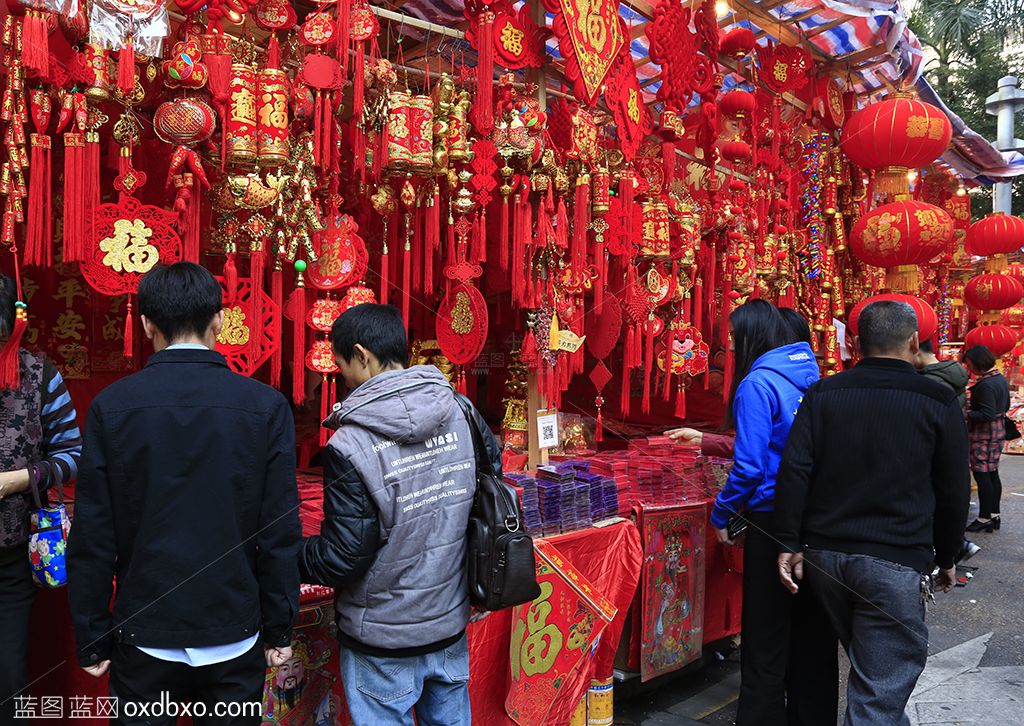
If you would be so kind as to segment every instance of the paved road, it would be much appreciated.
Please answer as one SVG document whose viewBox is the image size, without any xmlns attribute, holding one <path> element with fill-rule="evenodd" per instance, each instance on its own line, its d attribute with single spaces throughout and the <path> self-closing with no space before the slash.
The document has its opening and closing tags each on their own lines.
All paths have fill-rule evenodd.
<svg viewBox="0 0 1024 726">
<path fill-rule="evenodd" d="M 1004 483 L 1003 524 L 1000 532 L 973 536 L 983 550 L 970 561 L 974 576 L 966 587 L 957 588 L 948 595 L 939 595 L 928 616 L 930 636 L 929 663 L 907 710 L 913 726 L 951 726 L 955 725 L 1024 726 L 1024 562 L 1024 457 L 1004 457 L 1000 472 Z M 736 653 L 710 654 L 704 669 L 648 684 L 648 689 L 617 702 L 615 723 L 625 726 L 684 726 L 692 724 L 733 725 L 739 682 L 739 665 Z M 978 511 L 972 502 L 972 517 Z"/>
</svg>

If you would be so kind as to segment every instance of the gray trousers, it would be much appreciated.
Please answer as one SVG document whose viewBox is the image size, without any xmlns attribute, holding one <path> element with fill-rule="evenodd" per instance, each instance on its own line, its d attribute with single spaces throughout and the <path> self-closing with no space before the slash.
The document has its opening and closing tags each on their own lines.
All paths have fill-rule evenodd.
<svg viewBox="0 0 1024 726">
<path fill-rule="evenodd" d="M 925 622 L 925 608 L 922 598 L 921 573 L 912 568 L 865 555 L 853 555 L 821 550 L 807 550 L 804 576 L 822 603 L 851 661 L 845 726 L 872 726 L 910 724 L 904 710 L 927 660 L 928 631 Z"/>
</svg>

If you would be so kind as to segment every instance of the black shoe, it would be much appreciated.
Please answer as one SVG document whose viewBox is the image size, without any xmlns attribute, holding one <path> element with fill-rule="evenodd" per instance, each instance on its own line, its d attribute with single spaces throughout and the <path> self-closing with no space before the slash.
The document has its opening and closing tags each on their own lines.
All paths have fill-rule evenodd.
<svg viewBox="0 0 1024 726">
<path fill-rule="evenodd" d="M 981 547 L 967 539 L 964 538 L 956 556 L 955 557 L 955 564 L 960 564 L 970 559 L 980 551 Z"/>
<path fill-rule="evenodd" d="M 995 525 L 995 520 L 990 520 L 987 522 L 982 522 L 977 519 L 965 527 L 965 531 L 974 533 L 983 532 L 989 533 L 993 532 Z"/>
<path fill-rule="evenodd" d="M 992 523 L 995 530 L 999 530 L 1001 526 L 1001 519 L 999 515 L 997 515 L 992 518 Z"/>
</svg>

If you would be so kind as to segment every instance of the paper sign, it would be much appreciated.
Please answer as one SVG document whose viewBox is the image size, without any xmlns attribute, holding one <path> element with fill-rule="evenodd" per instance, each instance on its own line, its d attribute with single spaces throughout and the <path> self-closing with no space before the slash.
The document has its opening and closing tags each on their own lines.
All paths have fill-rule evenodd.
<svg viewBox="0 0 1024 726">
<path fill-rule="evenodd" d="M 558 334 L 558 349 L 565 352 L 574 353 L 579 350 L 585 340 L 585 336 L 581 337 L 569 330 L 560 330 Z"/>
<path fill-rule="evenodd" d="M 559 443 L 558 424 L 558 416 L 557 412 L 544 412 L 537 416 L 537 421 L 539 448 L 544 449 L 556 447 Z"/>
</svg>

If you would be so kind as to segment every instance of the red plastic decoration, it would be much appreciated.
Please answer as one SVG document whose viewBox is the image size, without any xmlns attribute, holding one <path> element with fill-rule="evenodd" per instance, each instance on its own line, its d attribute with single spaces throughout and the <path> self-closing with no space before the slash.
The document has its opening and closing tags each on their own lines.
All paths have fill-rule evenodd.
<svg viewBox="0 0 1024 726">
<path fill-rule="evenodd" d="M 850 249 L 859 260 L 868 264 L 883 267 L 924 264 L 942 252 L 952 241 L 954 232 L 952 218 L 941 208 L 923 202 L 911 201 L 901 201 L 879 207 L 859 219 L 852 229 L 849 241 Z"/>
<path fill-rule="evenodd" d="M 482 294 L 472 285 L 462 282 L 452 287 L 439 306 L 437 314 L 435 331 L 439 346 L 444 355 L 454 364 L 469 364 L 478 357 L 485 343 L 489 326 L 488 310 Z"/>
<path fill-rule="evenodd" d="M 495 57 L 499 64 L 510 69 L 539 68 L 543 65 L 545 56 L 544 41 L 550 33 L 546 28 L 539 28 L 531 17 L 529 4 L 524 4 L 517 10 L 511 10 L 497 13 L 492 27 Z M 468 32 L 467 37 L 473 43 Z"/>
<path fill-rule="evenodd" d="M 323 290 L 333 290 L 351 285 L 366 276 L 368 262 L 368 253 L 363 239 L 357 234 L 358 226 L 349 215 L 337 214 L 328 223 L 327 227 L 320 235 L 320 244 L 317 261 L 310 264 L 307 272 L 310 285 L 315 288 Z"/>
<path fill-rule="evenodd" d="M 238 279 L 235 299 L 225 310 L 225 321 L 215 349 L 227 358 L 228 366 L 239 374 L 250 376 L 263 365 L 280 346 L 281 310 L 259 285 L 254 286 L 251 279 Z M 258 341 L 252 339 L 252 322 L 246 318 L 255 307 L 252 297 L 254 293 L 259 295 L 262 318 L 262 333 Z M 227 284 L 224 278 L 217 277 L 223 288 L 227 291 Z"/>
<path fill-rule="evenodd" d="M 596 0 L 590 3 L 578 3 L 574 0 L 544 0 L 545 7 L 555 15 L 551 28 L 559 41 L 559 50 L 566 62 L 565 78 L 574 83 L 575 96 L 592 107 L 600 94 L 602 85 L 621 53 L 629 51 L 628 33 L 624 22 L 618 12 L 618 0 Z"/>
<path fill-rule="evenodd" d="M 332 347 L 330 341 L 327 340 L 317 339 L 306 353 L 305 362 L 306 367 L 310 370 L 323 375 L 331 375 L 339 373 Z"/>
<path fill-rule="evenodd" d="M 701 332 L 693 326 L 687 326 L 675 332 L 672 348 L 671 374 L 676 375 L 683 375 L 698 376 L 708 371 L 709 353 L 708 343 L 704 342 Z M 665 350 L 663 345 L 658 354 L 657 363 L 660 370 L 665 371 Z"/>
<path fill-rule="evenodd" d="M 643 139 L 653 129 L 653 120 L 645 103 L 632 58 L 628 56 L 624 56 L 609 77 L 605 93 L 606 100 L 612 111 L 619 137 L 620 148 L 627 159 L 632 159 L 636 154 Z"/>
<path fill-rule="evenodd" d="M 757 47 L 758 78 L 762 84 L 770 90 L 779 94 L 799 89 L 809 82 L 809 72 L 813 66 L 813 60 L 811 54 L 803 48 L 781 44 L 776 45 L 770 39 L 765 47 Z"/>
<path fill-rule="evenodd" d="M 727 33 L 720 39 L 719 52 L 724 55 L 738 61 L 743 59 L 749 55 L 754 49 L 756 42 L 756 38 L 752 30 L 742 27 L 736 27 Z"/>
</svg>

